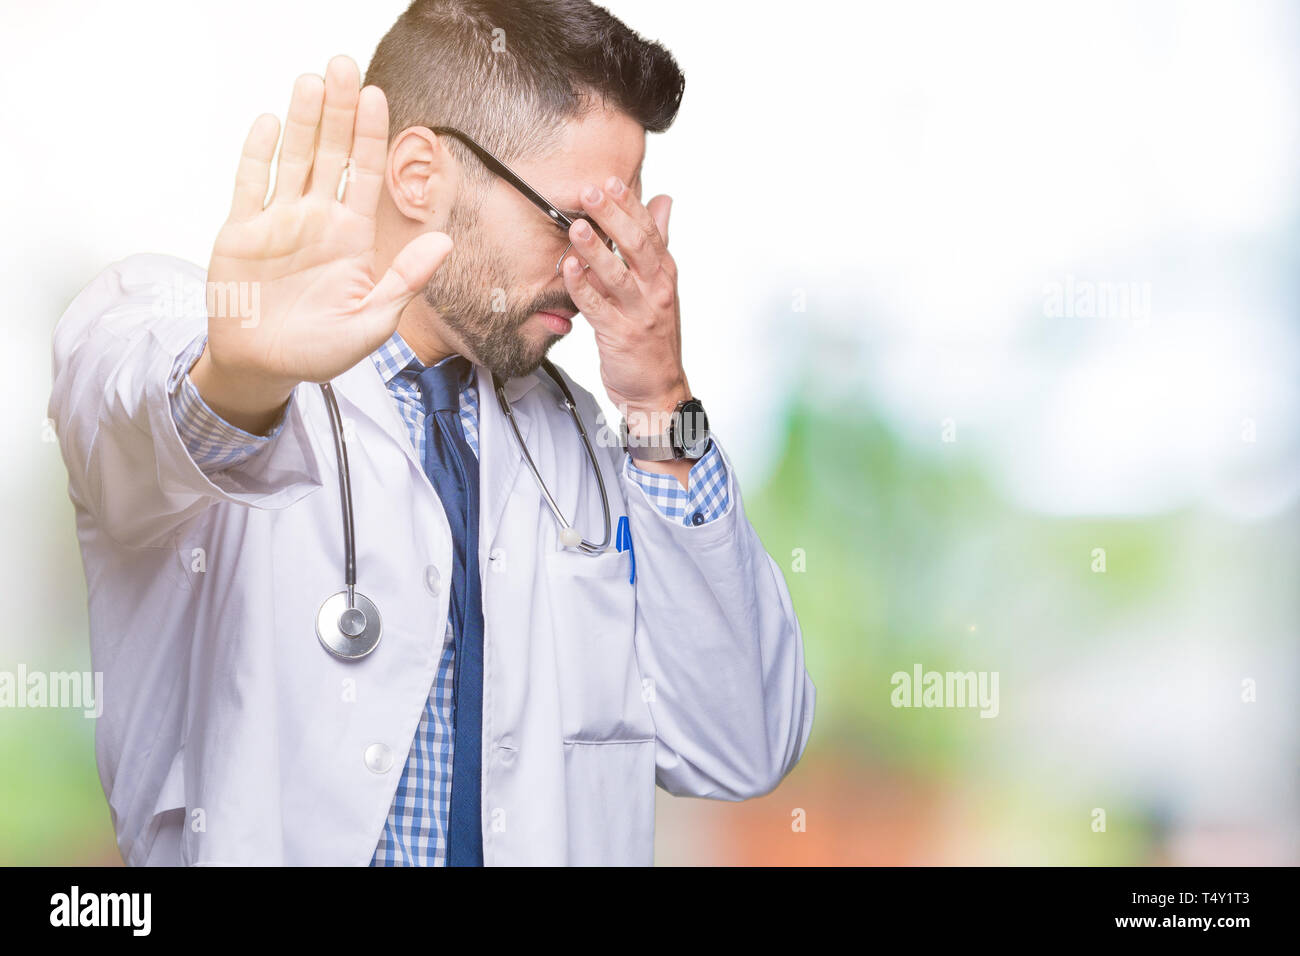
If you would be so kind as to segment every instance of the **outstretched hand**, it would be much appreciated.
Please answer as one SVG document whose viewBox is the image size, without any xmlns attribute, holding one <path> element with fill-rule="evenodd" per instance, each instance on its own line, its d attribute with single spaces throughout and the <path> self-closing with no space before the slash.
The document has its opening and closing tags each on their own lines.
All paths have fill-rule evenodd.
<svg viewBox="0 0 1300 956">
<path fill-rule="evenodd" d="M 451 250 L 452 242 L 443 232 L 426 233 L 409 242 L 382 276 L 374 275 L 376 216 L 387 160 L 388 111 L 385 95 L 375 86 L 359 89 L 359 70 L 349 57 L 332 58 L 324 76 L 302 75 L 294 85 L 270 201 L 265 202 L 279 128 L 277 118 L 265 113 L 252 124 L 240 159 L 229 217 L 216 239 L 208 271 L 208 344 L 190 376 L 213 409 L 241 427 L 269 425 L 298 382 L 325 382 L 354 366 L 391 336 L 407 303 L 420 291 Z"/>
</svg>

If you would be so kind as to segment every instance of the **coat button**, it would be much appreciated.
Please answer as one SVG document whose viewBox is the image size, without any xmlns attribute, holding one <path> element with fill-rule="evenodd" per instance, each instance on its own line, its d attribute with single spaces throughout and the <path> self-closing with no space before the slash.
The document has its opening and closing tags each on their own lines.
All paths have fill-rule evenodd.
<svg viewBox="0 0 1300 956">
<path fill-rule="evenodd" d="M 701 525 L 705 519 L 701 511 L 696 511 L 691 518 L 692 524 L 696 526 Z"/>
<path fill-rule="evenodd" d="M 440 584 L 440 573 L 436 565 L 428 565 L 425 570 L 425 581 L 426 587 L 432 596 L 438 596 Z"/>
<path fill-rule="evenodd" d="M 381 743 L 376 743 L 369 746 L 365 751 L 364 760 L 367 767 L 372 771 L 380 774 L 385 773 L 392 767 L 393 761 L 392 751 L 389 747 Z"/>
</svg>

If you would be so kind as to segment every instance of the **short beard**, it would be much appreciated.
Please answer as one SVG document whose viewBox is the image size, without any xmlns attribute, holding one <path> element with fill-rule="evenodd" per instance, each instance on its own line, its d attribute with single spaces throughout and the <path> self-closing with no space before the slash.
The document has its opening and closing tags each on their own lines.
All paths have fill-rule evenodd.
<svg viewBox="0 0 1300 956">
<path fill-rule="evenodd" d="M 424 292 L 425 302 L 440 315 L 445 326 L 458 340 L 466 355 L 503 379 L 528 375 L 537 369 L 549 350 L 563 336 L 551 333 L 537 345 L 519 330 L 536 311 L 577 311 L 566 291 L 550 292 L 523 302 L 513 300 L 507 292 L 515 286 L 515 277 L 502 252 L 483 241 L 481 230 L 476 229 L 480 202 L 472 202 L 462 193 L 453 205 L 444 231 L 453 239 L 454 249 L 429 281 Z"/>
</svg>

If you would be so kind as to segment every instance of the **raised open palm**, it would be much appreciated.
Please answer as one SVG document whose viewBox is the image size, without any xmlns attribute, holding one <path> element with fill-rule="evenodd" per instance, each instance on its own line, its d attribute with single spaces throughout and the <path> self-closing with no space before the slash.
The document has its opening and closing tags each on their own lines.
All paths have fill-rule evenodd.
<svg viewBox="0 0 1300 956">
<path fill-rule="evenodd" d="M 374 275 L 375 215 L 383 184 L 387 152 L 388 111 L 384 93 L 374 86 L 359 89 L 359 73 L 350 57 L 331 59 L 324 78 L 305 74 L 295 83 L 270 202 L 265 201 L 280 124 L 270 113 L 258 117 L 248 135 L 240 160 L 231 212 L 216 240 L 208 270 L 209 298 L 208 356 L 212 368 L 231 379 L 252 383 L 272 394 L 278 388 L 286 394 L 297 382 L 325 382 L 354 366 L 391 336 L 408 301 L 423 288 L 451 249 L 451 241 L 444 233 L 426 233 L 408 243 L 381 278 Z M 348 173 L 342 201 L 337 196 L 345 167 Z"/>
</svg>

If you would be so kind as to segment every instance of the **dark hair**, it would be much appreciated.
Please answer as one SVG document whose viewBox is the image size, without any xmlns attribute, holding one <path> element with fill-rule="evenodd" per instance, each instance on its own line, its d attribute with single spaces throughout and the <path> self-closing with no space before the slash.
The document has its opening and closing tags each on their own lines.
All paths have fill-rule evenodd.
<svg viewBox="0 0 1300 956">
<path fill-rule="evenodd" d="M 663 132 L 673 123 L 682 97 L 685 79 L 673 56 L 659 43 L 643 39 L 608 11 L 585 0 L 414 0 L 378 45 L 367 70 L 364 84 L 378 86 L 388 98 L 390 139 L 412 125 L 444 125 L 460 128 L 506 161 L 546 148 L 564 122 L 604 103 L 628 114 L 649 132 Z M 449 145 L 464 162 L 470 156 L 461 143 L 451 140 Z"/>
</svg>

